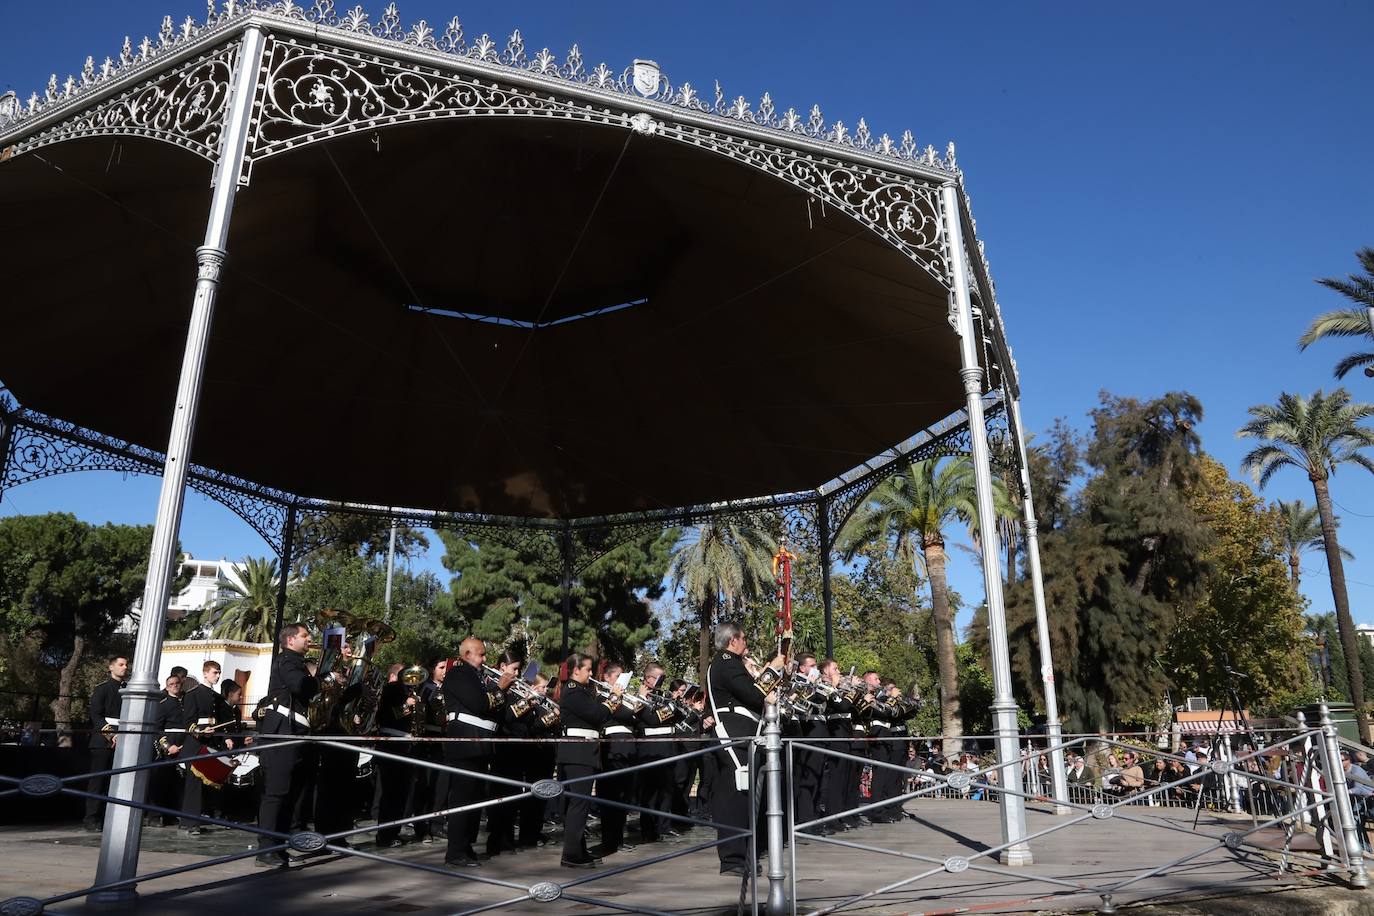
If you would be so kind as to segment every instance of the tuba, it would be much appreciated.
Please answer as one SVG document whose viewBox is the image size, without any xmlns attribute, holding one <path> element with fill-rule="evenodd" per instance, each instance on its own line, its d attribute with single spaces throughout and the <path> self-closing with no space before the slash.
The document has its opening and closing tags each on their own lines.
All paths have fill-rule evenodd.
<svg viewBox="0 0 1374 916">
<path fill-rule="evenodd" d="M 309 702 L 307 716 L 311 731 L 320 731 L 328 727 L 338 704 L 343 695 L 344 686 L 335 670 L 342 655 L 342 647 L 322 645 L 315 673 L 318 689 Z M 322 632 L 330 627 L 341 626 L 345 628 L 345 640 L 347 636 L 347 630 L 356 624 L 356 618 L 347 612 L 325 607 L 316 614 L 315 625 Z"/>
<path fill-rule="evenodd" d="M 382 692 L 387 682 L 387 670 L 373 664 L 372 659 L 379 645 L 392 642 L 396 637 L 394 630 L 384 622 L 373 618 L 361 620 L 361 633 L 354 651 L 353 664 L 345 691 L 353 694 L 342 709 L 341 722 L 344 732 L 355 736 L 371 734 L 374 730 Z"/>
</svg>

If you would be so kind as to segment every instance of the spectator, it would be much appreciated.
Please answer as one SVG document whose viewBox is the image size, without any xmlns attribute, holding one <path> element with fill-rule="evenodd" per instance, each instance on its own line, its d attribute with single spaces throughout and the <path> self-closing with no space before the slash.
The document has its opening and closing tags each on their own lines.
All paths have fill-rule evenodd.
<svg viewBox="0 0 1374 916">
<path fill-rule="evenodd" d="M 1369 808 L 1371 796 L 1374 796 L 1374 782 L 1364 768 L 1353 761 L 1348 750 L 1342 749 L 1339 754 L 1348 788 L 1354 816 L 1359 827 L 1358 831 L 1366 854 L 1370 853 L 1370 840 L 1364 826 Z"/>
<path fill-rule="evenodd" d="M 1066 772 L 1068 782 L 1072 785 L 1087 785 L 1094 782 L 1096 775 L 1092 769 L 1088 767 L 1084 758 L 1081 754 L 1071 752 L 1068 756 L 1068 764 Z"/>
</svg>

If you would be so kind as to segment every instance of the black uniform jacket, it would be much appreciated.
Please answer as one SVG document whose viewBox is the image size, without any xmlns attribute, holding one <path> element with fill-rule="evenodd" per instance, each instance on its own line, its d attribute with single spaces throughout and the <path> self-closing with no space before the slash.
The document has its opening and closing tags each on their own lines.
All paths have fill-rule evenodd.
<svg viewBox="0 0 1374 916">
<path fill-rule="evenodd" d="M 428 680 L 421 687 L 419 693 L 420 703 L 424 717 L 424 732 L 426 736 L 439 736 L 444 733 L 446 725 L 446 718 L 442 685 L 432 680 Z M 434 747 L 438 745 L 428 745 Z"/>
<path fill-rule="evenodd" d="M 411 694 L 410 688 L 403 682 L 397 680 L 386 682 L 381 692 L 377 714 L 377 726 L 380 734 L 394 737 L 409 736 L 414 715 L 420 715 L 420 706 L 408 707 L 407 702 Z M 384 750 L 395 751 L 398 747 L 394 745 L 383 745 Z"/>
<path fill-rule="evenodd" d="M 833 737 L 849 737 L 851 730 L 851 722 L 853 714 L 853 702 L 847 698 L 835 693 L 827 699 L 825 710 L 829 735 Z"/>
<path fill-rule="evenodd" d="M 202 728 L 213 727 L 216 723 L 216 693 L 210 688 L 200 684 L 196 684 L 182 694 L 182 706 L 187 725 Z"/>
<path fill-rule="evenodd" d="M 643 759 L 660 759 L 674 754 L 674 742 L 667 740 L 675 733 L 679 717 L 674 707 L 663 703 L 663 694 L 655 692 L 652 698 L 662 705 L 646 704 L 637 714 L 637 721 L 644 730 L 644 736 L 647 740 L 640 743 L 639 756 Z"/>
<path fill-rule="evenodd" d="M 752 737 L 757 733 L 765 708 L 765 694 L 750 675 L 742 658 L 726 650 L 719 653 L 712 661 L 708 670 L 707 685 L 709 698 L 707 710 L 718 713 L 717 736 L 722 725 L 730 738 Z M 747 711 L 750 715 L 739 712 L 740 708 Z"/>
<path fill-rule="evenodd" d="M 564 685 L 560 699 L 561 719 L 566 736 L 568 728 L 598 732 L 612 717 L 611 707 L 606 702 L 602 702 L 593 689 L 570 681 Z M 599 745 L 592 742 L 572 741 L 559 743 L 556 760 L 560 764 L 578 764 L 586 766 L 596 766 L 599 756 Z"/>
<path fill-rule="evenodd" d="M 100 732 L 108 725 L 118 728 L 121 706 L 120 691 L 123 683 L 110 678 L 94 689 L 90 701 L 91 733 L 88 746 L 93 749 L 105 748 L 109 746 L 108 737 Z"/>
<path fill-rule="evenodd" d="M 504 697 L 499 690 L 485 684 L 477 668 L 464 661 L 455 665 L 447 672 L 442 688 L 447 718 L 446 737 L 479 738 L 494 738 L 497 730 L 462 720 L 459 716 L 464 715 L 487 722 L 495 723 L 497 719 L 496 711 L 504 705 Z M 492 754 L 492 744 L 488 741 L 478 742 L 456 742 L 449 746 L 447 753 L 452 757 L 463 759 L 480 758 Z"/>
<path fill-rule="evenodd" d="M 305 719 L 308 711 L 308 702 L 318 691 L 318 681 L 309 674 L 303 654 L 283 648 L 273 663 L 268 687 L 266 708 L 259 724 L 259 731 L 264 734 L 303 735 L 310 731 Z M 289 710 L 293 715 L 284 715 L 282 710 Z"/>
<path fill-rule="evenodd" d="M 187 721 L 180 696 L 169 696 L 162 697 L 158 706 L 158 722 L 157 729 L 160 734 L 158 741 L 159 748 L 165 753 L 169 753 L 169 747 L 174 745 L 179 746 L 186 744 L 187 734 Z"/>
</svg>

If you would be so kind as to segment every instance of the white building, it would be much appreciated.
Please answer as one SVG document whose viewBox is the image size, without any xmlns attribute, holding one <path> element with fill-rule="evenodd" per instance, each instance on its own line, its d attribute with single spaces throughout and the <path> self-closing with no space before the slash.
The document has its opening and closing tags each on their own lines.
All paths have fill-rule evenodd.
<svg viewBox="0 0 1374 916">
<path fill-rule="evenodd" d="M 186 556 L 179 571 L 189 575 L 189 581 L 185 588 L 169 601 L 165 617 L 169 620 L 181 620 L 193 611 L 197 611 L 231 597 L 230 584 L 242 585 L 243 564 L 225 560 L 204 560 Z M 141 597 L 118 627 L 119 631 L 132 634 L 136 631 L 141 609 Z"/>
<path fill-rule="evenodd" d="M 175 666 L 185 667 L 191 677 L 200 679 L 205 661 L 212 660 L 220 663 L 223 681 L 237 680 L 244 688 L 244 711 L 246 718 L 267 689 L 269 680 L 273 647 L 271 643 L 260 644 L 210 639 L 163 641 L 159 679 L 164 680 Z"/>
<path fill-rule="evenodd" d="M 1374 646 L 1374 625 L 1362 623 L 1356 625 L 1356 632 L 1358 637 L 1367 641 Z"/>
</svg>

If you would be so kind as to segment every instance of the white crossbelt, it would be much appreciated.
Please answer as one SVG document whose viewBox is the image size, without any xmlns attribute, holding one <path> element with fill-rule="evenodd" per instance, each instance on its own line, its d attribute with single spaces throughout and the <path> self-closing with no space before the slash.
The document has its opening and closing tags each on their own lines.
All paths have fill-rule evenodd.
<svg viewBox="0 0 1374 916">
<path fill-rule="evenodd" d="M 119 719 L 111 717 L 105 717 L 106 724 L 110 725 L 119 726 Z"/>
<path fill-rule="evenodd" d="M 275 712 L 287 718 L 294 719 L 297 723 L 309 727 L 309 720 L 304 714 L 295 712 L 288 707 L 277 704 L 268 707 L 268 711 Z"/>
<path fill-rule="evenodd" d="M 850 713 L 840 713 L 836 714 L 831 714 L 825 717 L 826 719 L 830 721 L 848 720 L 852 717 Z"/>
<path fill-rule="evenodd" d="M 447 721 L 451 722 L 456 720 L 471 725 L 493 732 L 497 730 L 498 726 L 496 722 L 490 720 L 486 720 L 470 714 L 461 712 L 450 712 L 447 716 Z"/>
<path fill-rule="evenodd" d="M 566 727 L 564 731 L 566 737 L 587 738 L 597 738 L 601 736 L 598 731 L 594 729 L 579 728 L 573 727 Z"/>
<path fill-rule="evenodd" d="M 882 727 L 886 728 L 891 727 L 889 722 L 881 720 L 874 719 L 869 723 L 873 726 Z"/>
<path fill-rule="evenodd" d="M 657 727 L 645 728 L 644 733 L 645 737 L 654 737 L 672 734 L 675 730 L 671 725 L 666 727 Z"/>
<path fill-rule="evenodd" d="M 187 731 L 186 727 L 169 727 L 165 729 L 165 733 L 183 733 Z"/>
<path fill-rule="evenodd" d="M 622 725 L 612 725 L 604 727 L 604 734 L 608 735 L 617 734 L 623 734 L 632 735 L 633 731 L 629 727 Z"/>
<path fill-rule="evenodd" d="M 726 707 L 724 711 L 744 716 L 755 722 L 759 721 L 757 714 L 745 707 L 739 706 Z"/>
</svg>

